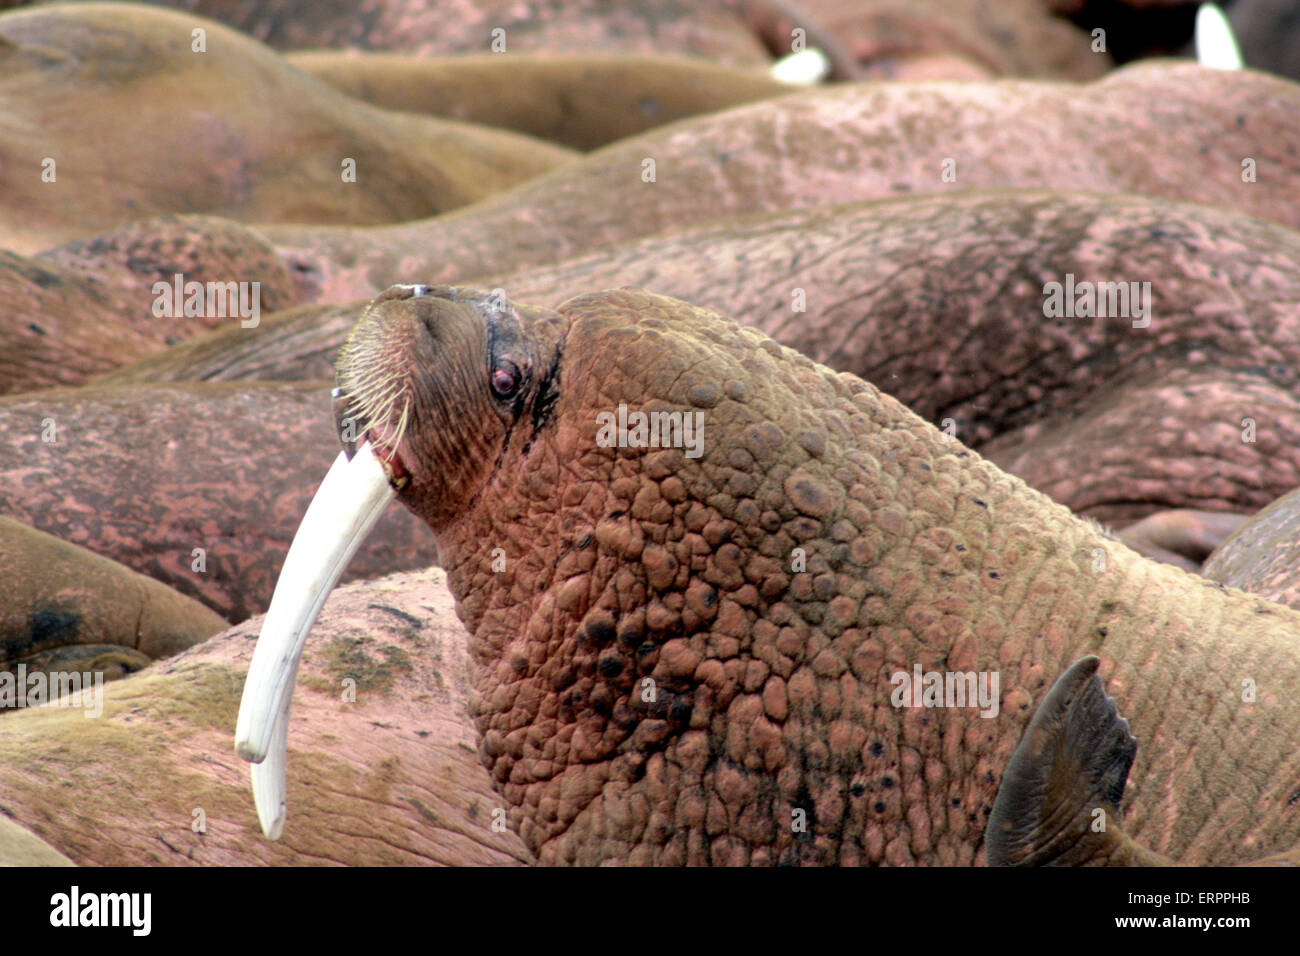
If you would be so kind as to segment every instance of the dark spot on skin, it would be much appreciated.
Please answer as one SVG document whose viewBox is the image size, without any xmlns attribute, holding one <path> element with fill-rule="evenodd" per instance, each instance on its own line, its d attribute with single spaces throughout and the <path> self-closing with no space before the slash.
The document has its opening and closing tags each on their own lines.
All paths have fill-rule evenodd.
<svg viewBox="0 0 1300 956">
<path fill-rule="evenodd" d="M 1106 637 L 1108 633 L 1108 629 L 1105 627 L 1101 627 L 1097 629 L 1100 637 Z"/>
<path fill-rule="evenodd" d="M 862 797 L 866 790 L 865 785 L 859 782 L 852 785 L 850 789 L 853 796 L 856 797 Z"/>
<path fill-rule="evenodd" d="M 617 633 L 617 640 L 619 645 L 630 650 L 639 646 L 644 638 L 644 628 L 638 624 L 632 623 L 628 623 Z"/>
<path fill-rule="evenodd" d="M 603 647 L 615 641 L 617 636 L 612 620 L 601 618 L 590 621 L 585 630 L 586 639 L 594 646 Z"/>
<path fill-rule="evenodd" d="M 951 801 L 952 802 L 952 806 L 956 807 L 960 806 L 961 801 L 961 797 L 953 797 Z"/>
<path fill-rule="evenodd" d="M 1291 794 L 1287 802 L 1288 806 L 1295 805 L 1300 802 L 1300 790 L 1297 791 Z"/>
<path fill-rule="evenodd" d="M 989 507 L 983 500 L 976 498 L 973 501 L 975 505 L 985 508 Z"/>
<path fill-rule="evenodd" d="M 33 322 L 28 325 L 29 330 L 37 334 L 44 336 L 46 333 L 40 326 Z"/>
<path fill-rule="evenodd" d="M 883 786 L 886 788 L 891 788 L 895 782 L 892 776 L 886 775 L 881 778 L 882 787 Z"/>
<path fill-rule="evenodd" d="M 80 630 L 81 618 L 76 614 L 51 608 L 42 608 L 29 615 L 26 645 L 13 648 L 15 656 L 29 648 L 40 649 L 66 644 L 75 643 Z"/>
<path fill-rule="evenodd" d="M 1244 127 L 1245 121 L 1244 115 L 1238 114 L 1235 118 L 1237 128 L 1240 129 Z"/>
<path fill-rule="evenodd" d="M 883 753 L 883 744 L 877 740 L 871 743 L 870 748 L 870 752 L 873 757 L 880 757 Z"/>
<path fill-rule="evenodd" d="M 660 112 L 660 106 L 657 100 L 651 96 L 646 96 L 639 99 L 637 105 L 643 116 L 650 117 L 657 117 Z"/>
<path fill-rule="evenodd" d="M 924 462 L 920 463 L 920 467 L 924 470 L 929 471 L 933 471 L 930 465 Z"/>
<path fill-rule="evenodd" d="M 881 801 L 877 801 L 874 805 L 873 809 L 877 813 L 883 814 L 886 809 L 885 803 Z"/>
<path fill-rule="evenodd" d="M 55 274 L 42 269 L 33 267 L 27 273 L 34 283 L 43 288 L 49 288 L 59 283 L 59 277 Z"/>
<path fill-rule="evenodd" d="M 601 656 L 598 662 L 598 669 L 601 675 L 607 678 L 614 678 L 621 674 L 624 666 L 621 657 L 615 654 L 607 654 Z"/>
<path fill-rule="evenodd" d="M 594 537 L 590 534 L 586 534 L 576 542 L 575 541 L 574 547 L 579 549 L 587 547 L 591 542 Z"/>
<path fill-rule="evenodd" d="M 693 709 L 692 701 L 685 695 L 677 695 L 671 702 L 668 714 L 670 720 L 679 725 L 684 725 L 688 723 Z"/>
<path fill-rule="evenodd" d="M 964 553 L 967 549 L 964 545 L 959 544 L 955 546 L 955 550 L 960 553 Z"/>
<path fill-rule="evenodd" d="M 995 579 L 999 578 L 998 572 L 994 571 L 989 571 L 989 577 Z"/>
<path fill-rule="evenodd" d="M 388 612 L 404 622 L 414 627 L 422 627 L 424 622 L 420 619 L 406 612 L 391 606 L 374 603 L 368 605 L 369 608 Z"/>
</svg>

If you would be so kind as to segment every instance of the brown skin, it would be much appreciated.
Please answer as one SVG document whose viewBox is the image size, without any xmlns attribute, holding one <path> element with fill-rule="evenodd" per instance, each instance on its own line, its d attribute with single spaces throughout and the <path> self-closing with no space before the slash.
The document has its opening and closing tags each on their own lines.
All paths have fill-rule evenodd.
<svg viewBox="0 0 1300 956">
<path fill-rule="evenodd" d="M 434 220 L 358 230 L 266 226 L 264 230 L 312 288 L 316 301 L 341 301 L 371 295 L 393 282 L 459 281 L 559 261 L 660 232 L 677 231 L 736 216 L 837 202 L 895 197 L 902 193 L 1001 188 L 1050 188 L 1109 193 L 1123 192 L 1222 207 L 1295 228 L 1300 225 L 1300 202 L 1290 184 L 1300 177 L 1300 128 L 1290 120 L 1300 111 L 1300 86 L 1259 74 L 1203 70 L 1193 65 L 1157 63 L 1126 68 L 1090 86 L 1006 81 L 995 84 L 870 84 L 813 90 L 687 120 L 612 146 L 498 197 Z M 1242 183 L 1242 157 L 1257 161 L 1258 182 Z M 956 160 L 956 183 L 941 182 L 946 158 Z M 656 183 L 641 182 L 646 158 L 656 161 Z"/>
<path fill-rule="evenodd" d="M 138 670 L 155 660 L 173 655 L 229 627 L 227 622 L 195 600 L 121 565 L 8 518 L 0 517 L 0 670 L 14 671 L 22 663 L 28 673 L 61 671 L 98 672 L 110 681 Z"/>
<path fill-rule="evenodd" d="M 1210 579 L 1260 595 L 1269 600 L 1300 609 L 1300 491 L 1294 491 L 1283 496 L 1258 513 L 1211 555 L 1200 572 Z"/>
<path fill-rule="evenodd" d="M 200 601 L 230 621 L 238 622 L 266 608 L 291 539 L 319 482 L 336 456 L 328 418 L 329 384 L 325 383 L 228 383 L 55 390 L 0 399 L 0 426 L 7 437 L 0 454 L 0 513 L 116 561 Z M 392 508 L 349 566 L 350 578 L 370 577 L 436 562 L 436 551 L 426 529 L 400 509 Z M 195 548 L 205 549 L 204 571 L 195 570 Z M 47 418 L 53 420 L 55 442 L 44 441 Z"/>
<path fill-rule="evenodd" d="M 1119 536 L 1126 545 L 1144 556 L 1180 567 L 1192 573 L 1198 573 L 1207 557 L 1220 545 L 1250 520 L 1248 515 L 1184 509 L 1174 509 L 1155 513 L 1131 525 L 1124 527 Z"/>
<path fill-rule="evenodd" d="M 121 226 L 93 239 L 75 241 L 29 258 L 0 250 L 0 285 L 6 296 L 0 315 L 0 393 L 32 391 L 45 387 L 77 385 L 98 374 L 146 357 L 204 331 L 233 327 L 246 334 L 241 316 L 212 313 L 198 316 L 154 315 L 154 282 L 165 282 L 170 289 L 178 272 L 187 282 L 258 282 L 259 311 L 267 313 L 290 306 L 298 297 L 294 277 L 265 240 L 232 221 L 209 217 L 166 217 Z"/>
<path fill-rule="evenodd" d="M 1284 363 L 1232 368 L 1183 361 L 1131 381 L 1118 381 L 1081 404 L 1073 416 L 1046 417 L 1016 433 L 1008 433 L 980 448 L 989 459 L 1075 511 L 1121 526 L 1162 509 L 1181 508 L 1214 511 L 1249 511 L 1260 508 L 1300 483 L 1300 395 L 1296 388 L 1296 366 Z M 1110 480 L 1114 474 L 1127 475 L 1123 483 Z"/>
<path fill-rule="evenodd" d="M 870 4 L 855 0 L 799 0 L 804 11 L 841 42 L 850 56 L 863 65 L 865 74 L 875 79 L 884 65 L 928 54 L 957 54 L 997 75 L 1058 78 L 1084 81 L 1098 78 L 1114 65 L 1109 55 L 1091 51 L 1091 38 L 1079 28 L 1049 15 L 1039 0 L 1000 0 L 996 3 L 972 3 L 967 0 L 874 0 Z M 773 34 L 789 38 L 788 28 Z"/>
<path fill-rule="evenodd" d="M 430 56 L 464 52 L 489 53 L 493 29 L 504 29 L 508 53 L 584 53 L 596 49 L 633 55 L 667 54 L 694 56 L 733 66 L 764 66 L 770 57 L 753 31 L 732 12 L 713 4 L 684 4 L 676 0 L 642 0 L 634 4 L 612 4 L 605 0 L 566 0 L 561 4 L 540 0 L 326 0 L 170 0 L 169 6 L 183 5 L 255 37 L 277 49 L 353 48 Z"/>
<path fill-rule="evenodd" d="M 1138 752 L 1125 827 L 1148 848 L 1186 863 L 1221 863 L 1291 847 L 1300 839 L 1300 817 L 1287 805 L 1300 769 L 1300 713 L 1287 689 L 1300 679 L 1300 614 L 1142 559 L 936 430 L 872 386 L 765 341 L 763 334 L 673 300 L 634 290 L 589 294 L 548 310 L 489 307 L 484 293 L 433 286 L 424 296 L 394 288 L 371 305 L 341 358 L 336 414 L 359 415 L 409 505 L 434 529 L 458 613 L 471 633 L 475 714 L 485 758 L 522 838 L 543 863 L 975 863 L 999 777 L 1024 730 L 1032 704 L 1073 659 L 1095 652 L 1126 715 L 1159 743 Z M 1000 673 L 1000 716 L 982 720 L 967 708 L 893 708 L 891 673 L 913 667 Z M 598 412 L 630 409 L 703 413 L 703 457 L 689 460 L 682 449 L 600 447 Z M 412 406 L 404 435 L 391 433 L 395 419 L 366 420 L 382 382 L 363 386 L 367 369 L 386 368 Z M 1243 707 L 1229 692 L 1244 676 L 1259 681 L 1260 703 Z M 1243 754 L 1262 767 L 1259 775 L 1236 772 Z M 794 810 L 805 811 L 807 834 L 793 831 Z M 799 546 L 808 570 L 791 570 Z"/>
<path fill-rule="evenodd" d="M 366 302 L 349 302 L 340 304 L 299 306 L 264 316 L 256 329 L 224 329 L 197 336 L 139 361 L 124 366 L 95 379 L 95 385 L 159 384 L 169 382 L 263 381 L 314 381 L 330 377 L 338 350 Z"/>
<path fill-rule="evenodd" d="M 683 58 L 617 55 L 471 54 L 433 59 L 382 53 L 360 55 L 323 51 L 287 55 L 288 62 L 344 93 L 380 107 L 454 119 L 513 130 L 584 152 L 682 118 L 793 92 L 796 88 L 771 79 L 763 73 Z"/>
<path fill-rule="evenodd" d="M 103 718 L 87 719 L 79 708 L 49 707 L 9 714 L 0 719 L 0 776 L 4 781 L 4 806 L 17 822 L 80 865 L 521 865 L 533 860 L 514 832 L 492 830 L 494 812 L 502 805 L 474 751 L 474 733 L 466 709 L 466 636 L 456 617 L 440 571 L 432 569 L 344 587 L 331 596 L 307 643 L 294 702 L 288 773 L 289 822 L 279 842 L 262 839 L 250 794 L 247 767 L 231 750 L 231 731 L 260 619 L 248 621 L 140 674 L 106 686 Z M 343 700 L 347 677 L 355 682 L 355 703 Z M 194 832 L 195 810 L 203 810 L 206 832 Z"/>
<path fill-rule="evenodd" d="M 1004 774 L 986 833 L 987 860 L 992 866 L 1171 866 L 1176 861 L 1146 849 L 1124 830 L 1120 802 L 1137 747 L 1128 722 L 1118 714 L 1115 700 L 1107 697 L 1097 670 L 1100 660 L 1090 655 L 1076 662 L 1059 678 L 1038 707 Z M 1299 847 L 1238 865 L 1300 866 Z"/>
<path fill-rule="evenodd" d="M 504 288 L 513 299 L 554 305 L 589 288 L 639 286 L 732 314 L 821 363 L 872 380 L 917 412 L 973 447 L 993 449 L 998 463 L 1075 510 L 1123 523 L 1169 508 L 1239 511 L 1259 508 L 1300 482 L 1300 414 L 1289 369 L 1300 368 L 1300 234 L 1235 212 L 1127 196 L 1018 191 L 932 196 L 772 213 L 624 244 L 568 262 L 487 278 L 478 285 Z M 268 316 L 257 330 L 226 329 L 112 375 L 115 382 L 323 377 L 361 304 Z M 1131 318 L 1044 317 L 1044 282 L 1063 281 L 1067 272 L 1085 281 L 1151 282 L 1151 325 L 1134 329 Z M 1257 441 L 1243 443 L 1239 421 L 1247 415 L 1257 420 Z M 1170 375 L 1168 384 L 1129 392 L 1135 380 Z M 1173 372 L 1194 357 L 1204 367 L 1194 378 Z M 806 294 L 806 312 L 792 311 L 797 288 Z"/>
<path fill-rule="evenodd" d="M 516 134 L 379 110 L 341 95 L 297 71 L 267 48 L 212 21 L 132 4 L 87 4 L 19 9 L 0 16 L 0 105 L 9 118 L 0 141 L 0 247 L 25 254 L 108 229 L 122 222 L 165 213 L 206 212 L 248 221 L 374 224 L 432 215 L 475 201 L 568 161 L 569 151 Z M 191 30 L 206 29 L 206 53 L 191 52 Z M 44 182 L 40 174 L 45 157 L 56 160 L 56 182 Z M 342 181 L 343 159 L 356 160 L 356 182 Z"/>
</svg>

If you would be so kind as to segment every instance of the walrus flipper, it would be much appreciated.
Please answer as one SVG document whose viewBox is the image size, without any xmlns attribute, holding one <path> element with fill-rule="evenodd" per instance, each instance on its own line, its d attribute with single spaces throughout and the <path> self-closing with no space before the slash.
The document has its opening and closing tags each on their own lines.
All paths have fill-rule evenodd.
<svg viewBox="0 0 1300 956">
<path fill-rule="evenodd" d="M 990 866 L 1084 865 L 1167 865 L 1171 862 L 1135 844 L 1120 828 L 1119 805 L 1138 744 L 1096 674 L 1100 659 L 1092 655 L 1075 662 L 1056 682 L 1040 705 L 1004 773 L 985 834 L 987 859 Z"/>
</svg>

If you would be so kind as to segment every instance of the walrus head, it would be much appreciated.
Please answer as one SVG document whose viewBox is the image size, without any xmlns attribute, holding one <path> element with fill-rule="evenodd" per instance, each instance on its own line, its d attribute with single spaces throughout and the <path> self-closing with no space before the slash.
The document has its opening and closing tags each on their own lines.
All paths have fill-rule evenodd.
<svg viewBox="0 0 1300 956">
<path fill-rule="evenodd" d="M 344 448 L 350 459 L 360 445 L 369 443 L 402 500 L 437 532 L 464 510 L 496 465 L 520 422 L 531 431 L 541 426 L 558 390 L 559 316 L 552 311 L 515 305 L 501 295 L 443 286 L 403 285 L 391 287 L 370 303 L 340 352 L 334 401 L 335 419 Z"/>
<path fill-rule="evenodd" d="M 237 731 L 238 753 L 254 762 L 254 788 L 265 832 L 276 835 L 284 816 L 283 763 L 294 671 L 312 616 L 375 513 L 396 495 L 432 527 L 457 612 L 470 634 L 471 712 L 480 733 L 480 751 L 515 829 L 543 862 L 900 862 L 933 846 L 939 860 L 972 863 L 984 806 L 1027 718 L 1019 708 L 1000 711 L 997 687 L 985 688 L 984 722 L 959 708 L 921 714 L 891 703 L 895 671 L 939 666 L 963 673 L 997 673 L 1003 621 L 1039 614 L 1020 628 L 1056 634 L 1048 622 L 1061 580 L 1087 581 L 1097 532 L 981 460 L 867 382 L 824 368 L 748 327 L 674 299 L 629 289 L 579 295 L 551 311 L 513 305 L 491 295 L 443 287 L 398 287 L 372 302 L 339 358 L 336 415 L 347 448 L 323 483 L 291 548 L 249 670 Z M 922 815 L 937 822 L 910 849 L 890 836 Z M 943 773 L 935 777 L 909 754 L 944 753 Z M 1035 652 L 1052 668 L 1068 652 L 1063 639 Z M 1027 611 L 1026 586 L 1009 568 L 1028 568 L 1033 585 Z"/>
<path fill-rule="evenodd" d="M 462 512 L 497 463 L 527 409 L 529 429 L 541 428 L 555 396 L 561 350 L 559 315 L 540 309 L 518 309 L 502 296 L 442 286 L 394 285 L 370 303 L 340 352 L 333 408 L 344 450 L 327 474 L 300 525 L 281 572 L 247 678 L 236 731 L 236 749 L 252 766 L 253 787 L 263 831 L 271 840 L 279 837 L 285 817 L 285 768 L 288 718 L 297 665 L 312 624 L 347 563 L 393 496 L 398 496 L 437 532 Z"/>
</svg>

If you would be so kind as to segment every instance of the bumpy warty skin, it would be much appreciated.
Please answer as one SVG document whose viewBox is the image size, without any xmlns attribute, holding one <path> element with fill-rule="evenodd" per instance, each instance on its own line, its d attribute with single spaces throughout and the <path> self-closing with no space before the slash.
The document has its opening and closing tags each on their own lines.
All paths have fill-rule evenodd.
<svg viewBox="0 0 1300 956">
<path fill-rule="evenodd" d="M 1154 849 L 1186 863 L 1228 862 L 1291 846 L 1300 838 L 1300 813 L 1286 804 L 1300 777 L 1300 755 L 1279 742 L 1300 737 L 1300 717 L 1290 692 L 1300 685 L 1300 615 L 1144 560 L 943 434 L 868 383 L 818 365 L 755 331 L 666 297 L 623 289 L 572 298 L 536 329 L 538 355 L 558 357 L 558 399 L 539 421 L 528 406 L 504 429 L 469 394 L 454 424 L 416 417 L 407 451 L 444 469 L 457 506 L 434 513 L 427 495 L 416 508 L 432 525 L 477 667 L 472 710 L 482 736 L 481 751 L 520 835 L 543 863 L 718 864 L 968 864 L 983 862 L 981 837 L 1002 772 L 1036 701 L 1075 658 L 1093 653 L 1141 744 L 1126 796 L 1126 829 Z M 973 708 L 895 708 L 890 702 L 892 673 L 922 671 L 991 671 L 1000 678 L 999 716 L 982 719 Z M 598 412 L 616 412 L 621 402 L 632 410 L 700 412 L 704 423 L 703 455 L 689 460 L 682 449 L 600 447 Z M 461 366 L 487 374 L 482 355 L 447 352 L 422 364 L 429 378 L 464 381 Z M 1259 682 L 1258 702 L 1241 703 L 1243 679 Z"/>
</svg>

